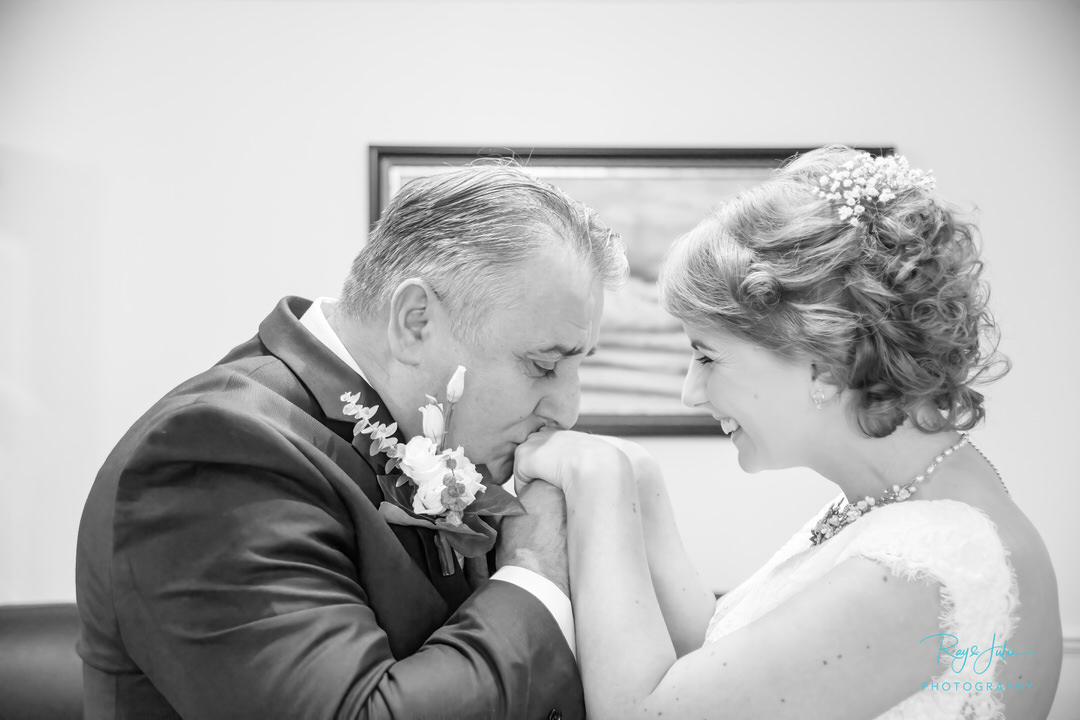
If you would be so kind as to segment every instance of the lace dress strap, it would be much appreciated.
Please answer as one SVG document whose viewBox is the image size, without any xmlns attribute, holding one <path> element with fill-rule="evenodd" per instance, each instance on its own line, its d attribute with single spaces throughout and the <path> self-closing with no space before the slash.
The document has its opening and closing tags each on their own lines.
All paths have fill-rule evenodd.
<svg viewBox="0 0 1080 720">
<path fill-rule="evenodd" d="M 864 557 L 882 565 L 898 577 L 910 580 L 931 580 L 940 584 L 943 609 L 940 628 L 944 636 L 925 640 L 935 648 L 1001 648 L 1015 628 L 1019 594 L 1006 549 L 993 522 L 981 511 L 965 503 L 948 500 L 902 502 L 872 511 L 835 538 L 841 546 L 835 560 L 836 564 L 852 557 Z M 1001 662 L 1000 653 L 986 652 L 977 657 L 944 665 L 936 682 L 972 688 L 970 692 L 932 692 L 933 686 L 898 706 L 887 717 L 918 717 L 917 713 L 904 713 L 906 704 L 930 717 L 949 717 L 987 719 L 1001 717 L 1001 694 L 993 692 Z M 926 713 L 931 705 L 937 711 L 958 703 L 957 711 Z"/>
</svg>

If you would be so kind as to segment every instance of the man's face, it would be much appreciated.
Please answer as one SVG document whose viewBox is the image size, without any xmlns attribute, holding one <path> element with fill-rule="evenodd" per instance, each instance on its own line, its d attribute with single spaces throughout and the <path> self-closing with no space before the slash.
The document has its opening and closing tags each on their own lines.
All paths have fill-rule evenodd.
<svg viewBox="0 0 1080 720">
<path fill-rule="evenodd" d="M 515 448 L 532 433 L 546 425 L 569 429 L 577 420 L 580 401 L 579 367 L 584 358 L 595 350 L 603 306 L 603 287 L 582 259 L 567 251 L 552 249 L 524 263 L 519 270 L 517 297 L 505 305 L 490 310 L 486 322 L 487 340 L 479 347 L 472 347 L 444 335 L 431 348 L 429 359 L 444 384 L 459 364 L 466 367 L 464 395 L 454 408 L 447 445 L 451 447 L 462 445 L 473 463 L 486 465 L 496 483 L 510 478 Z"/>
</svg>

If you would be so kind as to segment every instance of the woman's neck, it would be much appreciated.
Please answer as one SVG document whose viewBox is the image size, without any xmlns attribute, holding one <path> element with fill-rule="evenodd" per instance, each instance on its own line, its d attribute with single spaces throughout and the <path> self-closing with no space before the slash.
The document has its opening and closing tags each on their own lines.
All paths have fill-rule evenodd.
<svg viewBox="0 0 1080 720">
<path fill-rule="evenodd" d="M 869 438 L 855 432 L 842 439 L 822 453 L 815 470 L 839 486 L 849 501 L 858 501 L 868 496 L 877 498 L 895 485 L 903 487 L 912 483 L 918 475 L 923 475 L 936 458 L 960 440 L 960 434 L 952 430 L 933 433 L 926 433 L 906 424 L 884 438 Z"/>
</svg>

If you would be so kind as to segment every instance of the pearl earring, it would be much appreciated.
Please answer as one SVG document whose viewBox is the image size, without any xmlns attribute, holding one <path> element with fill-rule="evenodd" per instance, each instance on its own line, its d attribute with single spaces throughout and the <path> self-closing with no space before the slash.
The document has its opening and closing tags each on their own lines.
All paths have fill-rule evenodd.
<svg viewBox="0 0 1080 720">
<path fill-rule="evenodd" d="M 825 398 L 825 394 L 820 388 L 815 390 L 812 394 L 812 399 L 817 409 L 820 410 L 822 409 Z"/>
</svg>

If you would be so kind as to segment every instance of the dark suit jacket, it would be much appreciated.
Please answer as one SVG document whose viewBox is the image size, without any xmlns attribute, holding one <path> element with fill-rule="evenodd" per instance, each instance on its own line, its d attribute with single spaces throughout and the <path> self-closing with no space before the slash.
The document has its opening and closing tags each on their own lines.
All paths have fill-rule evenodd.
<svg viewBox="0 0 1080 720">
<path fill-rule="evenodd" d="M 534 596 L 511 584 L 490 580 L 473 592 L 460 572 L 443 578 L 432 531 L 388 525 L 376 511 L 382 497 L 376 479 L 384 464 L 351 447 L 352 420 L 342 414 L 341 393 L 363 390 L 363 404 L 382 404 L 372 389 L 297 322 L 311 302 L 286 297 L 263 322 L 256 337 L 232 351 L 213 368 L 172 390 L 132 427 L 105 462 L 87 500 L 79 533 L 76 575 L 88 720 L 123 718 L 535 718 L 584 716 L 579 670 L 552 616 Z"/>
</svg>

